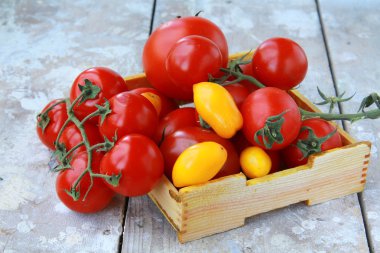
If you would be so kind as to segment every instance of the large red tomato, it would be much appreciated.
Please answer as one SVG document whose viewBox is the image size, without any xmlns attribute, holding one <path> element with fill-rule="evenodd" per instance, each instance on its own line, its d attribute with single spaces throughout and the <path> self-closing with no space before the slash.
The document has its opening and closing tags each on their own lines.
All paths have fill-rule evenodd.
<svg viewBox="0 0 380 253">
<path fill-rule="evenodd" d="M 252 61 L 252 67 L 253 75 L 255 78 L 266 86 L 275 87 L 286 90 L 290 89 L 301 83 L 305 76 L 307 71 L 308 65 L 307 57 L 302 47 L 292 40 L 285 38 L 271 38 L 261 43 L 255 51 Z"/>
<path fill-rule="evenodd" d="M 88 163 L 88 157 L 86 152 L 82 152 L 75 155 L 70 162 L 71 168 L 63 171 L 58 174 L 56 181 L 56 191 L 59 198 L 68 208 L 74 211 L 84 213 L 91 213 L 99 211 L 106 207 L 110 202 L 115 194 L 112 190 L 107 187 L 105 182 L 100 178 L 93 177 L 93 185 L 85 199 L 84 198 L 91 184 L 90 176 L 88 173 L 84 175 L 80 182 L 74 190 L 79 191 L 79 198 L 75 201 L 72 196 L 68 195 L 75 182 L 86 168 Z M 99 173 L 99 164 L 104 154 L 97 152 L 93 152 L 91 165 L 93 173 Z"/>
<path fill-rule="evenodd" d="M 272 87 L 267 87 L 256 90 L 247 97 L 242 106 L 241 110 L 243 117 L 243 131 L 248 141 L 255 145 L 259 146 L 268 150 L 279 150 L 289 145 L 297 136 L 299 132 L 301 124 L 301 115 L 298 106 L 291 96 L 284 91 L 280 89 Z"/>
<path fill-rule="evenodd" d="M 175 162 L 181 153 L 187 148 L 195 144 L 202 142 L 208 141 L 212 141 L 216 142 L 220 144 L 226 149 L 228 154 L 227 161 L 220 171 L 214 178 L 218 178 L 223 176 L 235 174 L 240 172 L 240 168 L 239 157 L 232 143 L 225 139 L 219 136 L 211 130 L 207 130 L 199 127 L 187 127 L 179 130 L 167 136 L 164 140 L 160 147 L 160 148 L 165 160 L 165 174 L 171 181 L 172 177 L 172 170 Z"/>
<path fill-rule="evenodd" d="M 99 118 L 99 129 L 101 134 L 110 140 L 116 135 L 118 139 L 128 134 L 137 133 L 152 137 L 155 133 L 158 122 L 158 116 L 154 107 L 147 99 L 140 95 L 129 92 L 124 92 L 116 95 L 109 100 L 111 113 L 106 116 L 103 123 L 101 123 L 101 118 Z"/>
<path fill-rule="evenodd" d="M 220 51 L 222 58 L 222 66 L 227 66 L 228 60 L 228 50 L 226 38 L 221 30 L 212 22 L 204 18 L 195 16 L 197 17 L 183 17 L 175 19 L 163 24 L 154 31 L 146 42 L 143 52 L 143 65 L 148 81 L 161 92 L 170 97 L 185 100 L 192 100 L 192 90 L 188 86 L 178 85 L 172 82 L 166 68 L 166 63 L 169 53 L 180 39 L 192 35 L 196 35 L 201 36 L 210 40 L 217 46 Z M 190 62 L 195 65 L 199 63 L 194 62 Z M 192 75 L 197 75 L 197 73 L 192 73 Z M 204 56 L 198 55 L 203 59 Z"/>
<path fill-rule="evenodd" d="M 234 83 L 236 84 L 230 84 L 223 87 L 230 93 L 233 98 L 235 103 L 239 109 L 240 109 L 243 103 L 246 98 L 250 93 L 249 89 L 245 86 L 239 83 Z"/>
<path fill-rule="evenodd" d="M 60 103 L 53 107 L 47 114 L 48 117 L 42 116 L 44 112 L 53 105 L 63 100 L 61 99 L 57 99 L 52 101 L 47 104 L 39 115 L 37 119 L 37 125 L 36 130 L 39 138 L 42 143 L 50 149 L 54 150 L 56 149 L 54 143 L 63 125 L 68 118 L 67 113 L 66 107 L 66 103 Z M 42 126 L 38 126 L 44 122 L 47 122 L 45 129 L 42 129 Z"/>
<path fill-rule="evenodd" d="M 333 132 L 337 130 L 333 125 L 325 120 L 316 118 L 314 119 L 308 119 L 302 122 L 301 130 L 298 136 L 294 142 L 283 150 L 281 150 L 281 154 L 285 163 L 288 168 L 296 167 L 307 163 L 308 157 L 311 154 L 335 148 L 342 146 L 341 138 L 338 132 Z M 322 140 L 325 136 L 326 140 Z M 303 149 L 305 153 L 300 150 Z M 314 132 L 312 134 L 310 130 Z"/>
<path fill-rule="evenodd" d="M 159 180 L 162 177 L 164 169 L 164 161 L 161 152 L 155 143 L 145 136 L 138 134 L 133 134 L 122 137 L 114 146 L 103 158 L 100 165 L 100 169 L 101 173 L 110 176 L 121 175 L 118 186 L 115 187 L 111 185 L 108 186 L 116 192 L 125 196 L 136 196 L 143 195 L 152 190 L 154 186 Z"/>
<path fill-rule="evenodd" d="M 78 85 L 84 86 L 86 78 L 101 89 L 100 93 L 98 94 L 96 98 L 88 100 L 80 104 L 77 104 L 74 108 L 75 115 L 80 119 L 82 119 L 89 114 L 93 112 L 98 109 L 94 105 L 102 105 L 105 101 L 105 99 L 109 99 L 113 96 L 121 92 L 127 91 L 127 87 L 124 80 L 122 76 L 110 69 L 105 67 L 95 67 L 86 70 L 79 74 L 73 83 L 70 92 L 70 101 L 73 102 L 81 93 Z M 96 118 L 92 121 L 96 122 Z"/>
</svg>

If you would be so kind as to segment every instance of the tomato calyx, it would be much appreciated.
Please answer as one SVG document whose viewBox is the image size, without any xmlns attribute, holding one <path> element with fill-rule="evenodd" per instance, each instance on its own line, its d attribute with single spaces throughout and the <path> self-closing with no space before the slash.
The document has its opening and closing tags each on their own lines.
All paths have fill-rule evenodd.
<svg viewBox="0 0 380 253">
<path fill-rule="evenodd" d="M 308 138 L 304 139 L 300 139 L 298 140 L 296 145 L 297 147 L 301 152 L 303 156 L 301 160 L 311 155 L 311 154 L 318 153 L 322 151 L 322 144 L 333 136 L 337 131 L 337 129 L 334 130 L 325 136 L 323 137 L 317 137 L 312 128 L 311 128 L 307 126 L 303 126 L 301 129 L 300 133 L 305 132 L 303 131 L 308 131 Z"/>
<path fill-rule="evenodd" d="M 319 88 L 317 85 L 317 89 L 320 96 L 323 100 L 322 102 L 316 103 L 316 105 L 321 105 L 330 104 L 329 111 L 329 113 L 331 113 L 336 105 L 341 102 L 345 102 L 350 100 L 351 99 L 355 96 L 355 93 L 351 96 L 347 98 L 343 98 L 345 92 L 342 93 L 336 97 L 334 96 L 327 97 Z"/>
<path fill-rule="evenodd" d="M 78 87 L 81 92 L 81 95 L 79 99 L 79 103 L 77 104 L 80 104 L 84 102 L 89 99 L 93 99 L 97 97 L 101 90 L 101 88 L 95 85 L 88 79 L 84 79 L 85 85 L 82 85 L 78 84 Z"/>
<path fill-rule="evenodd" d="M 284 139 L 284 138 L 281 133 L 281 128 L 285 120 L 283 116 L 284 114 L 288 112 L 288 110 L 286 110 L 281 113 L 280 114 L 268 117 L 265 122 L 265 125 L 254 134 L 254 139 L 256 143 L 264 145 L 266 149 L 271 149 L 274 143 L 278 143 L 279 144 L 283 143 Z M 262 142 L 259 138 L 260 135 L 262 138 Z"/>
<path fill-rule="evenodd" d="M 43 134 L 46 128 L 49 124 L 50 122 L 50 118 L 48 114 L 50 111 L 54 109 L 54 107 L 55 107 L 60 104 L 65 103 L 65 100 L 62 99 L 57 102 L 53 104 L 43 112 L 38 114 L 37 117 L 37 126 L 41 128 L 42 130 L 42 132 Z"/>
<path fill-rule="evenodd" d="M 376 93 L 371 93 L 371 94 L 363 99 L 358 110 L 359 113 L 360 111 L 364 113 L 365 112 L 364 109 L 369 107 L 374 104 L 380 109 L 380 96 Z"/>
</svg>

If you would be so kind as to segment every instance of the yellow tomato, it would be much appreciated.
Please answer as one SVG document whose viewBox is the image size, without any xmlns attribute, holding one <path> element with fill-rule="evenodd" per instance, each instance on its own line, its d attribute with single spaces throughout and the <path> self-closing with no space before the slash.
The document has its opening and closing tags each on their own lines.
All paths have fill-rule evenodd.
<svg viewBox="0 0 380 253">
<path fill-rule="evenodd" d="M 243 125 L 243 118 L 231 95 L 225 88 L 218 84 L 210 82 L 202 82 L 197 84 L 193 85 L 194 97 L 194 104 L 196 109 L 199 114 L 218 135 L 224 138 L 231 138 Z"/>
<path fill-rule="evenodd" d="M 227 159 L 227 152 L 225 148 L 221 145 L 215 142 L 203 142 L 194 145 L 184 150 L 181 154 L 177 159 L 174 165 L 172 175 L 173 182 L 176 187 L 181 187 L 193 185 L 207 182 L 215 176 L 223 166 Z"/>
<path fill-rule="evenodd" d="M 244 149 L 240 156 L 240 164 L 245 175 L 249 178 L 253 178 L 262 177 L 266 175 L 270 172 L 271 166 L 272 165 L 270 157 L 262 148 L 258 147 L 249 147 L 245 149 Z"/>
<path fill-rule="evenodd" d="M 141 94 L 141 95 L 148 99 L 152 104 L 154 107 L 157 113 L 157 115 L 160 115 L 162 105 L 161 104 L 161 98 L 157 95 L 151 92 L 145 92 Z"/>
</svg>

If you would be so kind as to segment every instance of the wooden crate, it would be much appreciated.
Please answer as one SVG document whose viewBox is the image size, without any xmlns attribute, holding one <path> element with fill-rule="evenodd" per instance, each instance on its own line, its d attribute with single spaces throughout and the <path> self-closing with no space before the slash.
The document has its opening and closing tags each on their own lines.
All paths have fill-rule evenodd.
<svg viewBox="0 0 380 253">
<path fill-rule="evenodd" d="M 281 171 L 259 178 L 247 180 L 243 173 L 212 180 L 204 184 L 178 189 L 164 176 L 153 190 L 148 194 L 177 232 L 179 240 L 182 243 L 201 238 L 206 236 L 236 228 L 244 225 L 245 219 L 254 215 L 269 211 L 303 201 L 308 205 L 312 205 L 354 193 L 363 191 L 365 186 L 371 146 L 370 141 L 357 142 L 346 132 L 338 126 L 338 131 L 342 137 L 343 147 L 334 149 L 310 156 L 306 165 Z M 290 94 L 301 108 L 313 111 L 320 111 L 315 106 L 296 90 L 291 90 Z M 149 86 L 144 74 L 139 74 L 125 79 L 128 87 Z M 234 58 L 242 54 L 237 54 L 230 58 Z"/>
</svg>

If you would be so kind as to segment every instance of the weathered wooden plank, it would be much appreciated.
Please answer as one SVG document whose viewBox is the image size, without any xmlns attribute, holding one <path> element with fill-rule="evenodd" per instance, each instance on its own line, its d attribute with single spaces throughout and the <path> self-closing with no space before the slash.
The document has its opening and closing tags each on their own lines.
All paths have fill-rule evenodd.
<svg viewBox="0 0 380 253">
<path fill-rule="evenodd" d="M 380 5 L 379 1 L 327 1 L 321 0 L 320 5 L 323 21 L 337 86 L 339 92 L 345 91 L 348 95 L 357 92 L 353 100 L 342 105 L 342 110 L 347 113 L 355 113 L 358 109 L 362 98 L 368 95 L 372 92 L 380 93 L 380 63 L 378 59 L 380 59 L 380 36 L 379 32 L 380 28 Z M 362 196 L 364 207 L 365 215 L 368 222 L 370 241 L 373 247 L 373 252 L 380 252 L 380 204 L 379 200 L 380 192 L 380 174 L 379 167 L 380 157 L 380 127 L 379 120 L 373 121 L 365 120 L 351 124 L 347 123 L 347 128 L 349 132 L 359 140 L 364 139 L 372 141 L 372 156 L 368 171 L 367 187 Z"/>
<path fill-rule="evenodd" d="M 77 74 L 91 66 L 109 66 L 124 75 L 141 71 L 140 57 L 143 43 L 146 39 L 149 31 L 152 1 L 135 2 L 131 1 L 113 0 L 94 3 L 85 1 L 0 1 L 0 106 L 0 161 L 0 252 L 117 252 L 122 227 L 125 199 L 120 197 L 115 198 L 109 208 L 97 214 L 91 215 L 82 215 L 70 211 L 57 199 L 55 191 L 55 175 L 49 173 L 48 163 L 51 153 L 39 143 L 35 130 L 35 115 L 50 100 L 68 95 L 71 84 Z"/>
<path fill-rule="evenodd" d="M 356 194 L 318 205 L 309 207 L 299 204 L 252 217 L 246 220 L 246 225 L 240 228 L 187 243 L 182 245 L 178 243 L 174 230 L 164 217 L 146 197 L 130 199 L 125 230 L 123 252 L 312 252 L 316 251 L 327 252 L 368 252 L 367 243 L 359 205 Z M 210 18 L 225 32 L 230 48 L 230 52 L 244 51 L 255 47 L 262 41 L 270 37 L 281 36 L 289 37 L 297 41 L 304 47 L 309 59 L 309 69 L 307 77 L 301 86 L 300 91 L 313 101 L 318 101 L 316 85 L 331 95 L 334 90 L 322 37 L 315 1 L 234 1 L 186 1 L 158 0 L 154 23 L 155 27 L 164 22 L 179 15 L 193 15 L 200 10 L 203 10 L 202 16 Z M 140 243 L 143 239 L 147 244 Z"/>
</svg>

